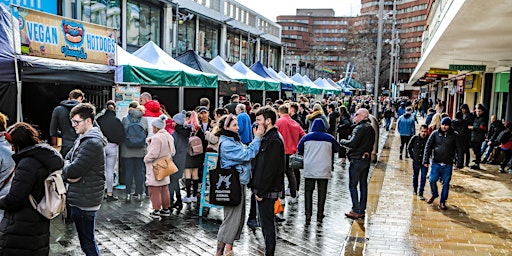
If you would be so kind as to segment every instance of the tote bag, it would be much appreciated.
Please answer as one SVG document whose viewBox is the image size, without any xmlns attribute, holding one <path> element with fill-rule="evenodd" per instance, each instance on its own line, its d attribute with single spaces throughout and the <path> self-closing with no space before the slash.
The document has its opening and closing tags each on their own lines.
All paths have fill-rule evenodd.
<svg viewBox="0 0 512 256">
<path fill-rule="evenodd" d="M 239 173 L 234 166 L 228 169 L 223 169 L 220 164 L 221 154 L 221 145 L 219 144 L 217 164 L 216 168 L 210 171 L 210 203 L 215 205 L 224 206 L 238 206 L 241 202 L 242 187 L 240 183 Z"/>
</svg>

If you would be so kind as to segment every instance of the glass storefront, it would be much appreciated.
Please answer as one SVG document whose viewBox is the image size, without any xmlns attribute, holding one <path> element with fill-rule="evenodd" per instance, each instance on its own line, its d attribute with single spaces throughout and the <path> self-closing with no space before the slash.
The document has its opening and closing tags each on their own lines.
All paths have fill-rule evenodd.
<svg viewBox="0 0 512 256">
<path fill-rule="evenodd" d="M 279 47 L 275 46 L 270 46 L 269 49 L 269 60 L 267 66 L 272 68 L 275 70 L 280 70 L 280 66 L 279 64 L 280 60 L 279 55 L 280 55 L 280 51 Z"/>
<path fill-rule="evenodd" d="M 211 59 L 218 56 L 219 35 L 219 31 L 218 27 L 205 23 L 205 21 L 200 21 L 198 40 L 199 45 L 198 46 L 198 54 L 202 57 L 206 58 Z"/>
<path fill-rule="evenodd" d="M 262 41 L 260 44 L 260 60 L 263 65 L 268 67 L 268 57 L 269 45 L 265 42 Z"/>
<path fill-rule="evenodd" d="M 158 45 L 160 44 L 160 31 L 161 13 L 161 9 L 159 6 L 142 3 L 137 1 L 129 0 L 127 3 L 127 44 L 134 46 L 142 46 L 151 40 Z"/>
<path fill-rule="evenodd" d="M 121 24 L 121 13 L 120 0 L 85 0 L 81 2 L 81 13 L 82 17 L 78 19 L 80 19 L 83 21 L 92 23 L 104 26 L 115 28 L 120 32 Z M 120 37 L 121 33 L 118 33 L 118 41 L 120 41 Z"/>
<path fill-rule="evenodd" d="M 192 20 L 180 21 L 179 20 L 178 29 L 178 55 L 180 55 L 184 53 L 188 50 L 194 50 L 195 37 L 196 29 L 196 23 L 195 19 L 190 19 Z"/>
<path fill-rule="evenodd" d="M 226 52 L 227 56 L 226 61 L 228 62 L 235 63 L 239 61 L 240 59 L 240 36 L 236 34 L 230 33 L 227 34 L 226 47 Z"/>
</svg>

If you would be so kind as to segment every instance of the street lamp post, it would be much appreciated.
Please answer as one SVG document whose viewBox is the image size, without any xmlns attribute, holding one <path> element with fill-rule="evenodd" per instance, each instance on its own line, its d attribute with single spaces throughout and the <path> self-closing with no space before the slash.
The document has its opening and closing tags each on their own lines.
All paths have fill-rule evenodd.
<svg viewBox="0 0 512 256">
<path fill-rule="evenodd" d="M 373 115 L 378 118 L 378 102 L 379 80 L 380 66 L 382 51 L 382 42 L 383 22 L 383 18 L 384 0 L 380 0 L 379 3 L 378 24 L 378 30 L 377 47 L 376 66 L 375 73 L 374 90 L 374 94 Z"/>
<path fill-rule="evenodd" d="M 392 29 L 391 49 L 390 63 L 389 86 L 388 88 L 391 88 L 392 86 L 394 71 L 394 61 L 395 47 L 394 47 L 396 42 L 395 41 L 395 36 L 396 12 L 396 1 L 393 1 L 393 10 Z"/>
</svg>

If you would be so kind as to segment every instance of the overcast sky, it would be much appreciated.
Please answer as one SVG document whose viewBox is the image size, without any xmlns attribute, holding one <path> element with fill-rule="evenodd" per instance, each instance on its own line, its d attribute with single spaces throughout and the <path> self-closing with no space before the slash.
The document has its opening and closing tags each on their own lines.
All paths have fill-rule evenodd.
<svg viewBox="0 0 512 256">
<path fill-rule="evenodd" d="M 276 21 L 276 17 L 280 15 L 296 15 L 296 9 L 311 9 L 316 8 L 323 9 L 325 8 L 334 9 L 336 16 L 355 16 L 359 14 L 361 5 L 361 0 L 236 0 L 236 1 L 253 10 L 261 14 L 265 17 L 273 21 Z"/>
</svg>

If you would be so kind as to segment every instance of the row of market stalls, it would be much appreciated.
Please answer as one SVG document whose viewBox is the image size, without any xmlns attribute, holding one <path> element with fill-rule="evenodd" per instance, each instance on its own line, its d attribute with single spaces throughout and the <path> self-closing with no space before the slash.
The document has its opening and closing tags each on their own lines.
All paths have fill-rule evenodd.
<svg viewBox="0 0 512 256">
<path fill-rule="evenodd" d="M 266 98 L 274 100 L 281 98 L 288 98 L 301 94 L 313 95 L 319 99 L 325 95 L 333 95 L 350 94 L 350 88 L 343 87 L 329 79 L 318 78 L 313 82 L 308 77 L 297 74 L 290 77 L 280 71 L 276 71 L 257 62 L 250 67 L 238 62 L 231 66 L 219 56 L 208 62 L 193 51 L 189 51 L 175 59 L 153 42 L 149 42 L 133 53 L 129 53 L 114 43 L 114 54 L 104 54 L 105 62 L 101 64 L 83 62 L 77 58 L 56 59 L 49 56 L 52 48 L 29 43 L 29 52 L 32 56 L 20 54 L 20 49 L 14 49 L 20 42 L 20 29 L 6 8 L 0 5 L 0 96 L 0 111 L 8 115 L 11 123 L 18 121 L 25 121 L 35 125 L 40 131 L 43 138 L 48 138 L 52 109 L 68 97 L 68 93 L 73 89 L 80 89 L 85 92 L 87 101 L 101 108 L 107 100 L 115 99 L 121 110 L 118 114 L 122 116 L 131 100 L 137 100 L 141 92 L 148 92 L 158 96 L 159 101 L 166 107 L 169 113 L 173 114 L 183 109 L 190 110 L 195 108 L 202 97 L 208 97 L 212 102 L 212 108 L 225 103 L 233 93 L 244 95 L 252 101 L 264 103 Z M 87 50 L 91 48 L 86 41 L 84 45 Z M 64 41 L 65 35 L 59 35 L 59 39 Z M 108 34 L 111 39 L 116 35 Z M 72 20 L 81 25 L 80 21 Z"/>
</svg>

